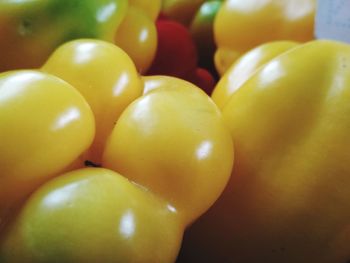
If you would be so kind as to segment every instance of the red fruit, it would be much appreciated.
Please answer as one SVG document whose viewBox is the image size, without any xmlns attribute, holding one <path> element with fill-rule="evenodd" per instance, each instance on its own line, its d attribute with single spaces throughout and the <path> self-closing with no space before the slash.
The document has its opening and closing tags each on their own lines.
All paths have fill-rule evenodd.
<svg viewBox="0 0 350 263">
<path fill-rule="evenodd" d="M 209 95 L 211 95 L 216 83 L 214 78 L 211 73 L 207 70 L 203 68 L 196 68 L 196 69 L 192 71 L 184 77 L 184 79 L 194 84 L 203 90 Z"/>
<path fill-rule="evenodd" d="M 158 46 L 155 58 L 152 65 L 146 74 L 150 75 L 167 75 L 181 78 L 197 67 L 197 53 L 195 45 L 187 28 L 178 22 L 162 18 L 157 20 L 156 25 L 158 36 Z"/>
</svg>

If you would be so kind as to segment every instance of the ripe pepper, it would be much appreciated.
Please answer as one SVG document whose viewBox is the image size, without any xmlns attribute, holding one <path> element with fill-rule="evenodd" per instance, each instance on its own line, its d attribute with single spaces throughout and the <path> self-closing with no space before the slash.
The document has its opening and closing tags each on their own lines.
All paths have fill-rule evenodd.
<svg viewBox="0 0 350 263">
<path fill-rule="evenodd" d="M 192 225 L 185 242 L 182 262 L 267 262 L 273 263 L 318 262 L 348 262 L 350 258 L 349 244 L 350 240 L 349 222 L 350 218 L 350 170 L 349 166 L 350 128 L 350 45 L 338 42 L 317 40 L 300 45 L 274 58 L 258 70 L 233 94 L 223 109 L 224 119 L 230 130 L 235 144 L 235 166 L 229 183 L 220 199 L 201 219 Z"/>
<path fill-rule="evenodd" d="M 214 0 L 206 1 L 202 0 L 194 1 L 172 0 L 163 0 L 161 12 L 165 16 L 182 24 L 187 27 L 194 42 L 197 49 L 198 57 L 198 66 L 204 68 L 216 77 L 217 74 L 215 69 L 213 57 L 216 49 L 216 45 L 214 42 L 213 25 L 215 17 L 222 3 L 222 0 Z"/>
<path fill-rule="evenodd" d="M 162 4 L 161 11 L 164 15 L 176 21 L 177 21 L 186 26 L 190 25 L 192 20 L 198 9 L 205 1 L 206 0 L 195 0 L 191 1 L 183 0 L 162 0 Z"/>
<path fill-rule="evenodd" d="M 0 225 L 4 224 L 4 216 L 13 205 L 18 202 L 34 189 L 51 177 L 80 155 L 81 151 L 85 151 L 91 143 L 94 136 L 94 119 L 92 111 L 86 101 L 79 92 L 67 83 L 53 76 L 34 71 L 19 71 L 14 73 L 10 72 L 1 74 L 0 87 L 0 118 L 1 122 L 0 137 L 0 157 L 1 177 L 0 190 Z"/>
<path fill-rule="evenodd" d="M 222 75 L 234 61 L 244 53 L 263 43 L 278 40 L 290 40 L 300 42 L 311 41 L 314 37 L 313 33 L 314 29 L 314 17 L 316 2 L 315 0 L 268 0 L 264 1 L 258 0 L 249 0 L 245 1 L 237 0 L 226 0 L 222 5 L 217 14 L 214 24 L 214 33 L 215 41 L 218 47 L 214 58 L 217 71 Z"/>
<path fill-rule="evenodd" d="M 298 46 L 298 43 L 293 41 L 273 41 L 260 45 L 244 54 L 240 57 L 231 65 L 220 79 L 212 93 L 211 96 L 214 101 L 219 107 L 222 110 L 226 104 L 229 100 L 232 94 L 238 90 L 258 69 L 275 57 L 294 47 Z"/>
<path fill-rule="evenodd" d="M 126 50 L 129 55 L 134 59 L 138 69 L 142 71 L 146 69 L 152 61 L 156 48 L 156 35 L 153 21 L 160 9 L 160 0 L 152 1 L 150 5 L 145 5 L 146 1 L 138 0 L 93 0 L 89 1 L 81 0 L 37 0 L 33 1 L 1 1 L 0 6 L 0 54 L 1 58 L 0 71 L 24 68 L 35 68 L 41 66 L 56 47 L 69 40 L 80 38 L 94 38 L 116 43 Z M 131 25 L 133 30 L 126 31 Z"/>
<path fill-rule="evenodd" d="M 146 75 L 164 75 L 177 77 L 189 81 L 193 83 L 202 89 L 208 94 L 211 93 L 215 85 L 215 81 L 212 75 L 205 69 L 197 67 L 197 51 L 193 40 L 188 29 L 183 25 L 176 21 L 161 17 L 156 21 L 157 35 L 158 38 L 157 43 L 157 49 L 156 54 L 151 66 L 146 73 Z"/>
<path fill-rule="evenodd" d="M 83 37 L 98 38 L 108 41 L 113 41 L 115 31 L 121 22 L 126 12 L 128 4 L 128 0 L 94 0 L 90 1 L 74 0 L 37 0 L 33 1 L 2 1 L 0 4 L 0 43 L 1 55 L 0 71 L 19 68 L 29 68 L 39 67 L 56 47 L 67 40 Z"/>
<path fill-rule="evenodd" d="M 233 164 L 233 149 L 231 137 L 218 108 L 201 89 L 185 81 L 171 77 L 155 76 L 141 77 L 130 59 L 123 50 L 113 44 L 99 40 L 82 39 L 65 43 L 56 50 L 40 70 L 12 71 L 0 74 L 0 122 L 7 124 L 0 131 L 1 142 L 0 153 L 0 165 L 3 169 L 0 174 L 1 198 L 0 202 L 2 229 L 0 241 L 0 262 L 146 262 L 174 262 L 180 247 L 184 229 L 214 203 L 227 183 Z M 16 200 L 21 202 L 21 206 L 13 207 L 14 201 L 12 193 L 19 193 Z M 8 212 L 7 208 L 16 208 L 16 213 Z M 28 112 L 33 114 L 36 118 L 28 118 Z M 41 175 L 39 184 L 37 170 Z M 86 168 L 86 164 L 92 166 L 102 166 Z M 67 95 L 58 96 L 60 92 Z"/>
<path fill-rule="evenodd" d="M 180 18 L 184 13 L 184 10 L 189 11 L 189 10 L 196 11 L 196 6 L 201 2 L 189 1 L 163 1 L 162 11 L 156 22 L 157 35 L 158 37 L 156 54 L 151 66 L 146 73 L 149 75 L 166 75 L 178 77 L 184 79 L 193 83 L 201 88 L 209 94 L 212 92 L 215 84 L 215 77 L 217 76 L 213 62 L 213 55 L 215 50 L 215 46 L 213 42 L 212 25 L 213 20 L 218 7 L 221 3 L 220 1 L 210 1 L 203 4 L 193 16 L 191 25 L 185 25 Z M 179 11 L 180 17 L 175 16 Z"/>
<path fill-rule="evenodd" d="M 146 0 L 129 0 L 129 6 L 125 16 L 115 35 L 114 42 L 125 51 L 131 57 L 140 73 L 145 73 L 150 66 L 155 56 L 157 48 L 157 32 L 155 24 L 155 21 L 160 11 L 161 5 L 161 0 L 154 0 L 150 1 Z"/>
<path fill-rule="evenodd" d="M 191 71 L 197 67 L 197 51 L 195 45 L 187 28 L 181 24 L 175 21 L 167 19 L 158 19 L 156 22 L 158 41 L 157 52 L 151 66 L 147 72 L 147 75 L 165 75 L 183 78 Z"/>
</svg>

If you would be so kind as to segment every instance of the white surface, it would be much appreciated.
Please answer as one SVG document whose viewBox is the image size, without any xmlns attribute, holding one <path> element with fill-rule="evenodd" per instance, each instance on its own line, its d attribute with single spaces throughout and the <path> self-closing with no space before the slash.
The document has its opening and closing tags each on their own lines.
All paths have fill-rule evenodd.
<svg viewBox="0 0 350 263">
<path fill-rule="evenodd" d="M 315 34 L 316 38 L 321 39 L 329 39 L 338 40 L 350 43 L 350 0 L 318 0 L 316 15 Z"/>
</svg>

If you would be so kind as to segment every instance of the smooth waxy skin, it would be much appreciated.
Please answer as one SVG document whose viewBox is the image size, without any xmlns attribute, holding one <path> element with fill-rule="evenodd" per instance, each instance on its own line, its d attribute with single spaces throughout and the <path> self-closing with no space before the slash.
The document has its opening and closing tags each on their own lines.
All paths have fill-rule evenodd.
<svg viewBox="0 0 350 263">
<path fill-rule="evenodd" d="M 185 81 L 178 80 L 179 86 L 171 77 L 160 81 L 153 90 L 149 90 L 144 96 L 134 101 L 123 113 L 119 119 L 107 143 L 102 162 L 103 166 L 115 170 L 130 179 L 144 186 L 173 205 L 182 216 L 185 225 L 191 222 L 206 210 L 217 199 L 227 182 L 233 163 L 233 154 L 232 141 L 222 120 L 221 115 L 216 106 L 204 92 Z"/>
<path fill-rule="evenodd" d="M 128 0 L 36 0 L 16 1 L 6 0 L 0 2 L 0 54 L 1 58 L 0 67 L 0 71 L 21 68 L 32 68 L 41 66 L 53 50 L 61 44 L 71 39 L 84 38 L 96 38 L 108 41 L 113 42 L 115 32 L 124 17 L 127 10 L 128 4 Z"/>
<path fill-rule="evenodd" d="M 211 96 L 213 100 L 218 106 L 222 110 L 226 104 L 229 100 L 232 94 L 238 90 L 258 69 L 271 60 L 277 56 L 281 54 L 294 47 L 298 46 L 298 43 L 293 41 L 274 41 L 260 45 L 244 54 L 238 59 L 234 62 L 220 79 L 216 85 L 214 90 Z"/>
<path fill-rule="evenodd" d="M 151 0 L 153 1 L 145 0 L 129 0 L 129 5 L 142 9 L 147 16 L 153 21 L 155 21 L 161 9 L 162 0 Z"/>
<path fill-rule="evenodd" d="M 216 43 L 218 46 L 215 56 L 215 62 L 218 72 L 222 75 L 232 64 L 237 58 L 247 51 L 257 46 L 270 41 L 279 40 L 289 40 L 301 42 L 312 40 L 314 37 L 313 33 L 314 25 L 314 17 L 316 2 L 315 0 L 248 0 L 244 1 L 240 0 L 226 0 L 222 5 L 216 17 L 214 24 L 214 34 Z"/>
<path fill-rule="evenodd" d="M 36 81 L 30 87 L 37 90 L 45 89 L 44 96 L 28 95 L 23 87 L 17 88 L 16 81 L 5 79 L 5 89 L 0 85 L 0 102 L 19 94 L 30 101 L 26 107 L 15 103 L 24 113 L 12 123 L 12 127 L 0 131 L 1 138 L 16 140 L 0 156 L 6 156 L 8 151 L 17 151 L 23 143 L 25 158 L 32 158 L 30 162 L 22 164 L 23 158 L 12 160 L 8 167 L 16 169 L 24 164 L 25 173 L 35 166 L 35 172 L 47 172 L 40 182 L 41 186 L 31 183 L 24 186 L 33 185 L 32 194 L 18 209 L 3 228 L 3 219 L 0 213 L 0 262 L 142 262 L 159 263 L 175 262 L 184 229 L 218 199 L 230 175 L 233 162 L 233 150 L 231 137 L 218 108 L 204 92 L 193 85 L 175 78 L 157 76 L 141 80 L 145 83 L 153 82 L 153 88 L 146 91 L 147 95 L 127 107 L 124 122 L 128 125 L 136 120 L 135 133 L 127 134 L 120 146 L 114 149 L 115 136 L 113 131 L 102 166 L 120 164 L 115 158 L 120 154 L 122 162 L 133 171 L 135 165 L 140 167 L 136 169 L 135 183 L 109 170 L 101 168 L 75 170 L 66 174 L 60 173 L 74 168 L 68 165 L 80 155 L 95 156 L 96 142 L 89 148 L 93 140 L 95 124 L 93 114 L 96 118 L 97 135 L 101 135 L 101 129 L 108 137 L 111 118 L 120 105 L 110 101 L 126 102 L 131 98 L 125 94 L 141 94 L 142 89 L 137 88 L 141 81 L 132 63 L 120 49 L 109 43 L 86 39 L 67 43 L 57 49 L 41 70 L 34 73 L 44 78 L 43 83 Z M 53 114 L 57 117 L 53 119 L 53 127 L 65 131 L 64 137 L 46 135 L 45 122 Z M 79 119 L 76 112 L 56 112 L 57 105 L 65 108 L 67 102 L 70 108 L 76 106 L 86 118 Z M 29 134 L 37 136 L 27 136 L 27 129 L 17 137 L 12 137 L 22 125 L 22 121 L 33 125 Z M 5 111 L 2 117 L 0 104 L 0 122 L 10 120 L 21 111 Z M 52 175 L 59 175 L 49 182 L 51 166 L 61 168 Z M 14 181 L 15 190 L 10 193 L 16 193 L 23 186 Z M 144 108 L 142 104 L 147 100 L 156 102 Z M 7 178 L 3 179 L 0 171 L 0 190 Z M 111 94 L 118 95 L 124 94 L 121 98 L 108 98 Z M 144 136 L 144 132 L 153 129 L 151 136 Z M 43 72 L 52 72 L 63 79 L 56 77 Z M 127 178 L 133 178 L 134 174 L 128 171 Z M 39 152 L 40 159 L 32 161 Z M 113 119 L 119 124 L 122 119 Z M 122 131 L 127 131 L 121 123 Z M 136 107 L 140 112 L 133 112 Z M 143 126 L 143 121 L 150 123 Z M 126 150 L 125 155 L 119 150 Z M 21 76 L 20 81 L 27 80 Z M 141 116 L 133 118 L 141 112 Z M 19 139 L 25 136 L 25 141 Z M 134 155 L 127 154 L 136 151 Z"/>
<path fill-rule="evenodd" d="M 138 119 L 141 123 L 141 130 L 127 134 L 126 140 L 118 148 L 108 142 L 103 167 L 114 166 L 119 160 L 120 149 L 126 152 L 120 156 L 128 164 L 140 166 L 136 171 L 144 171 L 135 177 L 136 183 L 106 168 L 93 168 L 79 169 L 60 175 L 54 179 L 46 182 L 33 193 L 13 216 L 1 233 L 0 244 L 0 262 L 7 262 L 127 262 L 171 263 L 175 261 L 180 248 L 183 232 L 187 226 L 216 200 L 226 184 L 232 168 L 233 160 L 232 141 L 228 130 L 217 107 L 204 92 L 192 84 L 182 80 L 165 76 L 144 77 L 146 95 L 127 107 L 126 112 L 131 112 L 133 117 L 124 112 L 126 124 L 133 123 L 135 113 L 133 104 L 141 106 L 137 109 L 145 112 L 145 116 Z M 155 98 L 149 109 L 142 107 L 143 99 L 150 100 L 155 93 Z M 158 121 L 160 125 L 143 125 L 143 121 Z M 140 154 L 129 155 L 133 150 L 140 151 Z M 144 137 L 147 127 L 152 134 Z M 132 178 L 133 174 L 129 173 L 125 177 Z M 113 131 L 112 142 L 116 138 Z M 148 150 L 153 147 L 149 153 L 153 156 L 148 156 Z M 159 165 L 164 166 L 157 171 Z M 119 119 L 118 124 L 124 121 Z"/>
<path fill-rule="evenodd" d="M 162 6 L 161 11 L 168 17 L 185 25 L 189 25 L 191 22 L 195 13 L 196 13 L 201 4 L 205 2 L 205 0 L 194 0 L 190 1 L 186 0 L 163 0 L 162 2 Z"/>
<path fill-rule="evenodd" d="M 173 76 L 184 79 L 188 73 L 196 68 L 197 64 L 197 54 L 195 45 L 188 29 L 183 25 L 176 21 L 161 18 L 156 21 L 157 35 L 158 35 L 157 50 L 156 54 L 151 66 L 147 72 L 147 75 L 164 75 Z"/>
<path fill-rule="evenodd" d="M 181 243 L 183 227 L 179 222 L 176 211 L 165 202 L 144 189 L 134 184 L 115 172 L 101 168 L 87 168 L 67 173 L 43 185 L 28 201 L 3 237 L 0 249 L 0 262 L 62 262 L 66 263 L 111 262 L 154 263 L 174 262 Z"/>
<path fill-rule="evenodd" d="M 112 130 L 114 125 L 121 113 L 131 102 L 142 94 L 142 83 L 134 64 L 128 55 L 121 49 L 113 44 L 99 40 L 85 39 L 68 42 L 58 48 L 49 58 L 42 68 L 43 71 L 48 72 L 57 76 L 72 84 L 75 88 L 81 92 L 93 110 L 96 121 L 96 133 L 93 144 L 84 158 L 99 164 L 101 163 L 101 156 L 106 139 Z"/>
<path fill-rule="evenodd" d="M 138 72 L 143 73 L 147 71 L 151 64 L 155 56 L 157 48 L 157 32 L 156 27 L 154 22 L 148 13 L 142 9 L 136 6 L 131 5 L 128 9 L 125 17 L 115 34 L 114 42 L 120 47 L 125 50 L 134 62 L 137 68 Z M 154 11 L 150 10 L 149 12 Z"/>
<path fill-rule="evenodd" d="M 91 109 L 82 96 L 70 85 L 54 76 L 36 71 L 12 71 L 0 74 L 0 156 L 0 220 L 4 209 L 11 206 L 27 195 L 44 182 L 74 161 L 78 156 L 90 146 L 94 135 L 94 119 Z"/>
<path fill-rule="evenodd" d="M 157 89 L 164 88 L 181 89 L 179 88 L 186 89 L 194 89 L 192 90 L 198 89 L 198 87 L 191 83 L 185 80 L 175 77 L 164 75 L 155 75 L 153 76 L 142 76 L 143 86 L 144 84 L 143 93 L 143 94 L 147 94 L 152 91 Z"/>
<path fill-rule="evenodd" d="M 350 208 L 349 201 L 350 195 L 349 140 L 350 120 L 350 46 L 342 43 L 322 41 L 315 41 L 300 46 L 270 61 L 247 81 L 231 98 L 222 113 L 231 131 L 235 144 L 235 165 L 231 179 L 224 193 L 210 212 L 197 223 L 190 232 L 185 246 L 190 262 L 235 262 L 268 262 L 275 263 L 315 262 L 330 263 L 347 262 L 350 257 L 349 247 L 350 239 Z M 196 261 L 202 257 L 204 261 Z"/>
</svg>

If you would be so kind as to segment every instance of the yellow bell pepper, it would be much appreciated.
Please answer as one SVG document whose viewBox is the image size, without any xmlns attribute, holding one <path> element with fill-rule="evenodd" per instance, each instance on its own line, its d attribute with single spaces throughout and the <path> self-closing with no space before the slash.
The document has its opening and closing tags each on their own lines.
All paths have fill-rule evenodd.
<svg viewBox="0 0 350 263">
<path fill-rule="evenodd" d="M 290 40 L 300 42 L 308 41 L 313 39 L 314 19 L 316 0 L 240 0 L 226 0 L 222 5 L 217 14 L 214 24 L 214 35 L 216 43 L 218 47 L 214 57 L 216 68 L 221 76 L 236 59 L 249 50 L 263 43 L 278 40 Z"/>
<path fill-rule="evenodd" d="M 73 162 L 82 152 L 89 148 L 95 133 L 93 114 L 88 104 L 81 94 L 69 84 L 56 77 L 35 71 L 2 72 L 0 80 L 0 121 L 1 125 L 0 134 L 0 165 L 1 169 L 0 176 L 0 226 L 3 222 L 3 216 L 7 210 L 26 196 L 34 189 L 57 173 L 69 163 Z"/>
<path fill-rule="evenodd" d="M 277 263 L 316 262 L 328 263 L 348 262 L 350 258 L 349 244 L 350 240 L 350 175 L 350 136 L 350 45 L 338 42 L 317 40 L 301 45 L 282 54 L 268 62 L 250 77 L 231 97 L 223 109 L 224 118 L 235 144 L 235 166 L 229 183 L 223 194 L 210 211 L 189 230 L 183 253 L 188 262 L 262 262 Z"/>
<path fill-rule="evenodd" d="M 129 0 L 129 6 L 124 19 L 116 32 L 114 42 L 125 51 L 131 57 L 140 73 L 145 73 L 150 66 L 155 56 L 157 48 L 157 32 L 155 24 L 155 21 L 160 11 L 161 5 L 161 0 Z"/>
<path fill-rule="evenodd" d="M 175 262 L 185 228 L 207 210 L 222 192 L 228 181 L 233 166 L 233 148 L 231 136 L 220 111 L 204 91 L 189 83 L 175 78 L 161 76 L 143 77 L 138 74 L 135 66 L 125 52 L 114 44 L 99 40 L 81 39 L 68 42 L 57 48 L 40 70 L 12 71 L 0 74 L 0 123 L 4 123 L 0 131 L 0 160 L 0 234 L 0 262 L 149 262 L 160 263 Z"/>
<path fill-rule="evenodd" d="M 111 43 L 100 41 L 75 40 L 62 45 L 57 49 L 51 55 L 41 68 L 42 71 L 53 74 L 73 85 L 84 97 L 89 104 L 94 114 L 96 125 L 96 133 L 93 144 L 83 158 L 87 159 L 98 165 L 101 165 L 101 155 L 105 145 L 105 141 L 113 128 L 115 122 L 119 117 L 125 107 L 141 95 L 143 89 L 142 82 L 133 62 L 127 54 L 121 49 Z"/>
<path fill-rule="evenodd" d="M 157 18 L 159 14 L 161 8 L 162 0 L 156 0 L 152 1 L 144 0 L 129 0 L 129 4 L 134 7 L 139 8 L 153 21 L 155 21 Z"/>
<path fill-rule="evenodd" d="M 298 46 L 298 42 L 288 41 L 273 41 L 260 45 L 244 54 L 235 61 L 227 70 L 224 74 L 219 80 L 212 93 L 211 96 L 214 102 L 222 109 L 230 98 L 232 94 L 238 90 L 258 69 L 275 57 L 294 47 Z"/>
</svg>

